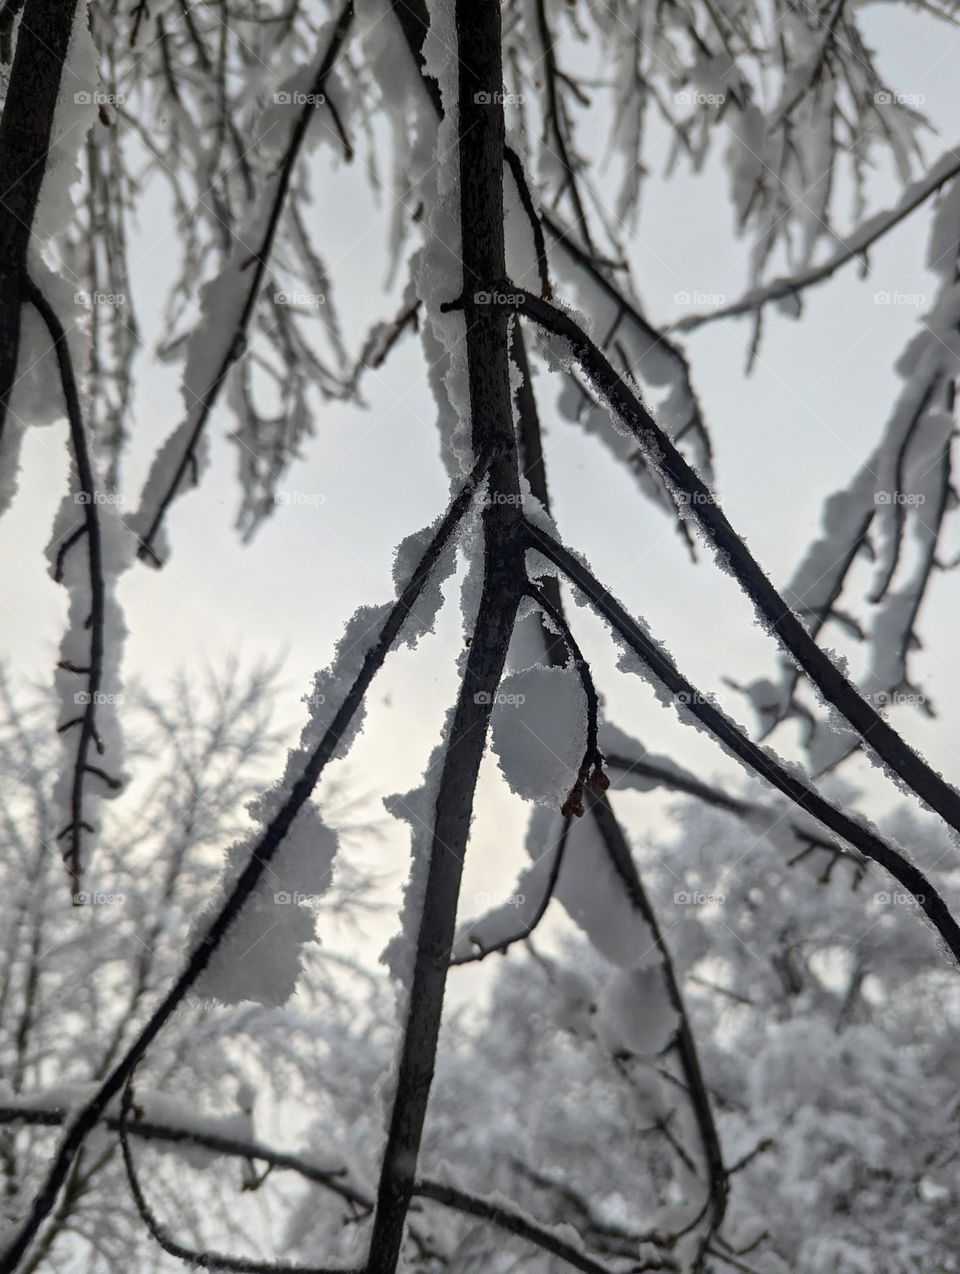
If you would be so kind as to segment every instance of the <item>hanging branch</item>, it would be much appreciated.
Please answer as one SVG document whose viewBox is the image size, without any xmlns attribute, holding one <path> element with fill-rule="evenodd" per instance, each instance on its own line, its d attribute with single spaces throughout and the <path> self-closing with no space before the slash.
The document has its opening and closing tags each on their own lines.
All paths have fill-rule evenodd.
<svg viewBox="0 0 960 1274">
<path fill-rule="evenodd" d="M 858 257 L 866 264 L 868 250 L 960 173 L 960 162 L 957 149 L 949 149 L 923 177 L 909 186 L 894 207 L 871 217 L 850 234 L 840 248 L 819 265 L 752 289 L 736 302 L 682 318 L 671 326 L 674 331 L 691 331 L 720 319 L 758 313 L 768 304 L 789 299 L 799 301 L 801 292 L 830 278 L 840 269 Z"/>
<path fill-rule="evenodd" d="M 562 866 L 573 815 L 566 815 L 564 819 L 560 836 L 554 849 L 554 853 L 545 887 L 529 920 L 525 921 L 522 928 L 490 945 L 485 947 L 480 940 L 468 932 L 467 936 L 474 944 L 475 950 L 466 955 L 451 957 L 450 966 L 456 967 L 481 961 L 493 953 L 505 954 L 511 946 L 532 936 L 545 915 L 553 896 Z"/>
<path fill-rule="evenodd" d="M 77 476 L 77 501 L 83 511 L 83 525 L 62 543 L 57 555 L 53 578 L 62 583 L 64 558 L 83 538 L 86 542 L 90 593 L 90 612 L 87 624 L 90 634 L 89 663 L 84 668 L 61 661 L 60 668 L 84 678 L 85 698 L 82 714 L 58 725 L 58 732 L 64 734 L 79 726 L 79 732 L 70 791 L 70 821 L 57 834 L 57 841 L 69 838 L 64 855 L 75 896 L 81 887 L 83 869 L 82 853 L 84 832 L 93 834 L 94 828 L 84 815 L 84 798 L 88 776 L 98 779 L 112 790 L 118 790 L 120 782 L 91 760 L 91 749 L 102 755 L 104 747 L 96 725 L 104 667 L 106 609 L 107 605 L 98 491 L 85 431 L 80 400 L 65 330 L 51 305 L 30 279 L 24 281 L 24 296 L 40 314 L 55 349 L 70 430 L 71 444 Z"/>
<path fill-rule="evenodd" d="M 53 129 L 64 63 L 74 24 L 77 0 L 25 0 L 0 123 L 0 295 L 3 299 L 0 308 L 0 434 L 2 438 L 16 377 L 20 347 L 21 307 L 27 285 L 28 254 L 36 211 L 53 137 Z"/>
<path fill-rule="evenodd" d="M 575 359 L 613 412 L 632 433 L 694 517 L 718 554 L 725 560 L 762 620 L 777 636 L 824 696 L 843 716 L 893 772 L 952 827 L 960 833 L 960 795 L 936 773 L 864 699 L 816 643 L 763 572 L 745 544 L 728 521 L 713 494 L 591 340 L 568 314 L 530 294 L 504 283 L 491 292 L 495 304 L 519 311 L 550 333 L 569 342 Z"/>
<path fill-rule="evenodd" d="M 146 522 L 146 529 L 141 535 L 138 556 L 156 566 L 163 564 L 154 545 L 169 508 L 189 472 L 197 480 L 197 449 L 228 372 L 245 350 L 246 334 L 268 265 L 296 163 L 315 110 L 314 102 L 323 95 L 324 88 L 345 44 L 354 15 L 353 0 L 346 0 L 332 32 L 326 51 L 318 67 L 310 92 L 306 94 L 281 162 L 275 184 L 269 216 L 259 244 L 244 262 L 242 268 L 249 271 L 242 302 L 231 341 L 205 391 L 188 411 L 193 423 L 182 452 L 172 467 L 172 474 L 159 493 L 153 512 L 143 508 L 138 516 Z M 165 469 L 171 460 L 163 456 Z"/>
<path fill-rule="evenodd" d="M 763 748 L 753 742 L 731 720 L 681 674 L 670 658 L 577 558 L 538 527 L 528 523 L 529 545 L 553 561 L 653 674 L 726 749 L 818 821 L 885 868 L 913 896 L 953 954 L 960 963 L 960 927 L 926 875 L 863 824 L 843 813 Z"/>
<path fill-rule="evenodd" d="M 128 1118 L 133 1098 L 131 1081 L 129 1076 L 123 1091 L 120 1117 L 117 1124 L 126 1176 L 137 1211 L 154 1241 L 168 1254 L 195 1267 L 207 1269 L 229 1271 L 233 1274 L 278 1274 L 282 1271 L 288 1271 L 292 1274 L 364 1274 L 363 1267 L 356 1268 L 307 1266 L 231 1257 L 208 1251 L 199 1251 L 187 1247 L 172 1238 L 156 1217 L 146 1199 L 136 1172 L 128 1134 Z"/>
<path fill-rule="evenodd" d="M 411 578 L 385 618 L 376 641 L 371 645 L 345 699 L 307 760 L 302 773 L 252 849 L 250 859 L 182 971 L 127 1050 L 84 1105 L 74 1115 L 26 1217 L 0 1258 L 0 1274 L 12 1274 L 54 1205 L 81 1146 L 149 1048 L 208 965 L 230 927 L 263 876 L 299 812 L 309 798 L 319 778 L 363 702 L 369 686 L 383 664 L 410 611 L 467 510 L 476 489 L 490 466 L 486 455 L 477 464 L 440 523 Z"/>
</svg>

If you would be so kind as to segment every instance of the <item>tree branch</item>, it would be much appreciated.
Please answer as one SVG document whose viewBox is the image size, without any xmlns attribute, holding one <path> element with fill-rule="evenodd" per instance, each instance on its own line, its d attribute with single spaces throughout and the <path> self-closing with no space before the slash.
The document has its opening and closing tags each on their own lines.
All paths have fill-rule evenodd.
<svg viewBox="0 0 960 1274">
<path fill-rule="evenodd" d="M 101 754 L 103 749 L 96 721 L 103 677 L 105 648 L 106 592 L 98 491 L 85 431 L 79 394 L 65 330 L 56 313 L 41 291 L 28 277 L 24 279 L 24 296 L 36 309 L 45 325 L 55 348 L 68 420 L 78 488 L 75 494 L 83 512 L 83 534 L 86 540 L 90 594 L 89 630 L 90 634 L 89 663 L 85 668 L 76 668 L 61 662 L 61 668 L 85 677 L 86 699 L 80 716 L 58 727 L 63 734 L 75 724 L 80 726 L 70 792 L 70 821 L 57 835 L 57 841 L 69 836 L 68 847 L 64 855 L 75 897 L 81 887 L 83 868 L 82 855 L 83 833 L 92 829 L 84 815 L 84 794 L 88 774 L 97 777 L 109 788 L 118 788 L 120 783 L 91 762 L 91 747 Z M 63 556 L 78 540 L 72 535 L 58 553 L 55 575 L 58 581 L 62 578 Z"/>
<path fill-rule="evenodd" d="M 305 804 L 353 718 L 439 558 L 467 510 L 477 486 L 490 466 L 486 455 L 479 460 L 438 527 L 412 577 L 389 612 L 346 697 L 308 759 L 303 772 L 253 848 L 248 863 L 183 970 L 128 1049 L 85 1104 L 75 1114 L 24 1220 L 0 1258 L 0 1274 L 12 1274 L 55 1202 L 77 1152 L 157 1036 L 199 978 L 283 842 L 296 815 Z"/>
<path fill-rule="evenodd" d="M 951 826 L 960 833 L 960 794 L 937 774 L 864 699 L 814 640 L 772 584 L 724 514 L 714 496 L 596 346 L 569 315 L 531 294 L 504 284 L 490 293 L 496 304 L 516 310 L 570 344 L 574 357 L 615 415 L 630 429 L 652 462 L 665 476 L 680 502 L 687 507 L 714 548 L 727 564 L 765 625 L 773 631 L 828 702 L 835 707 L 888 767 Z"/>
<path fill-rule="evenodd" d="M 864 825 L 833 806 L 794 772 L 782 765 L 773 755 L 749 739 L 747 735 L 679 672 L 672 660 L 577 558 L 535 525 L 528 525 L 529 544 L 556 564 L 652 673 L 734 756 L 783 793 L 806 812 L 884 868 L 914 897 L 959 963 L 960 959 L 960 927 L 926 875 Z"/>
<path fill-rule="evenodd" d="M 344 46 L 354 15 L 353 0 L 346 0 L 337 20 L 310 90 L 306 95 L 281 162 L 267 223 L 260 242 L 243 266 L 250 271 L 242 305 L 231 342 L 195 409 L 190 409 L 190 415 L 195 414 L 193 427 L 171 477 L 158 497 L 155 508 L 149 518 L 138 549 L 140 559 L 158 566 L 163 565 L 154 545 L 167 513 L 188 472 L 196 473 L 196 454 L 199 443 L 229 370 L 244 351 L 247 331 L 267 268 L 278 226 L 284 209 L 293 171 L 315 109 L 316 99 L 323 95 L 324 86 Z"/>
</svg>

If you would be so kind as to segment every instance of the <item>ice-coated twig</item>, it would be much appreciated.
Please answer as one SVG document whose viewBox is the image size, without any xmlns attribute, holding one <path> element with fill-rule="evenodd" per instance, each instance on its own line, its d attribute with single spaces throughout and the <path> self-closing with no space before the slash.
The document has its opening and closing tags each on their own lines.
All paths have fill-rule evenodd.
<svg viewBox="0 0 960 1274">
<path fill-rule="evenodd" d="M 372 643 L 346 696 L 307 760 L 301 775 L 253 847 L 250 859 L 183 969 L 122 1057 L 117 1061 L 91 1098 L 74 1114 L 26 1216 L 0 1257 L 0 1274 L 11 1274 L 54 1206 L 80 1147 L 160 1032 L 194 986 L 276 854 L 300 809 L 306 804 L 320 776 L 361 705 L 372 681 L 382 666 L 409 613 L 463 517 L 491 462 L 486 454 L 478 462 L 441 521 L 410 580 L 386 616 L 376 640 Z"/>
<path fill-rule="evenodd" d="M 471 953 L 451 958 L 451 968 L 481 961 L 493 953 L 505 954 L 512 945 L 530 938 L 544 917 L 552 899 L 562 866 L 570 830 L 572 815 L 566 815 L 564 819 L 560 835 L 554 848 L 549 874 L 542 893 L 530 918 L 524 922 L 522 928 L 486 947 L 479 939 L 468 932 L 467 936 L 473 943 L 475 948 Z"/>
<path fill-rule="evenodd" d="M 847 720 L 892 772 L 952 827 L 960 833 L 960 795 L 916 753 L 859 693 L 825 652 L 821 650 L 769 579 L 726 517 L 713 494 L 602 353 L 570 315 L 530 293 L 506 285 L 491 294 L 495 303 L 521 312 L 545 330 L 569 342 L 573 356 L 614 413 L 632 433 L 687 507 L 718 555 L 722 556 L 763 621 L 776 635 L 822 694 Z"/>
<path fill-rule="evenodd" d="M 798 806 L 866 856 L 883 866 L 914 898 L 960 964 L 960 926 L 927 876 L 865 825 L 831 804 L 795 772 L 787 769 L 774 755 L 752 741 L 741 729 L 681 674 L 672 660 L 575 556 L 535 525 L 527 526 L 531 545 L 554 562 L 652 673 L 687 709 L 734 756 L 792 800 Z"/>
<path fill-rule="evenodd" d="M 62 582 L 64 557 L 83 537 L 87 551 L 90 610 L 86 623 L 90 633 L 88 665 L 78 666 L 62 661 L 60 667 L 83 678 L 86 690 L 75 698 L 82 703 L 82 712 L 57 726 L 61 735 L 79 729 L 69 795 L 70 821 L 56 833 L 58 841 L 67 840 L 64 856 L 75 896 L 80 889 L 83 870 L 83 836 L 95 830 L 84 814 L 85 791 L 91 776 L 115 791 L 121 782 L 92 761 L 92 750 L 102 755 L 103 743 L 96 724 L 104 669 L 106 609 L 107 603 L 98 490 L 83 419 L 79 393 L 65 330 L 57 315 L 39 288 L 29 278 L 25 284 L 25 296 L 42 318 L 55 348 L 67 415 L 77 481 L 76 501 L 84 522 L 59 548 L 53 577 Z"/>
<path fill-rule="evenodd" d="M 323 95 L 324 86 L 344 47 L 354 16 L 353 0 L 346 0 L 338 16 L 309 93 L 305 95 L 274 182 L 273 200 L 260 241 L 243 264 L 247 279 L 231 340 L 196 403 L 187 407 L 190 427 L 179 455 L 167 455 L 164 448 L 154 463 L 163 465 L 162 477 L 170 470 L 169 479 L 162 480 L 155 496 L 148 485 L 153 507 L 142 507 L 136 516 L 141 527 L 138 557 L 157 566 L 163 565 L 156 542 L 169 508 L 188 474 L 197 482 L 199 444 L 228 373 L 245 349 L 247 331 L 267 268 L 296 163 L 314 113 L 314 102 Z M 241 245 L 236 250 L 243 253 L 247 250 Z M 201 321 L 213 321 L 209 315 Z"/>
<path fill-rule="evenodd" d="M 128 1122 L 133 1103 L 131 1078 L 129 1076 L 123 1090 L 120 1115 L 117 1126 L 127 1180 L 137 1211 L 149 1234 L 163 1251 L 192 1266 L 206 1269 L 228 1271 L 232 1274 L 278 1274 L 282 1271 L 288 1271 L 292 1274 L 364 1274 L 363 1267 L 341 1267 L 296 1265 L 286 1261 L 274 1262 L 232 1257 L 205 1250 L 200 1251 L 185 1246 L 172 1237 L 155 1215 L 143 1192 L 136 1170 L 128 1133 Z"/>
</svg>

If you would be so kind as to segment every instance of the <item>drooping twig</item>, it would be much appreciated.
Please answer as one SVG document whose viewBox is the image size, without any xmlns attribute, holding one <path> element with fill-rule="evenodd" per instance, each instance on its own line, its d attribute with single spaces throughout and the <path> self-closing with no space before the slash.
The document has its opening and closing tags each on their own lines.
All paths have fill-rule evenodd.
<svg viewBox="0 0 960 1274">
<path fill-rule="evenodd" d="M 69 838 L 64 856 L 75 896 L 80 889 L 83 869 L 82 853 L 84 832 L 92 833 L 94 829 L 84 815 L 84 795 L 89 777 L 94 777 L 110 788 L 118 788 L 120 782 L 91 761 L 91 748 L 102 754 L 103 746 L 97 727 L 97 714 L 104 669 L 106 609 L 107 605 L 98 491 L 82 415 L 82 409 L 65 330 L 56 313 L 38 287 L 28 278 L 25 282 L 25 296 L 41 316 L 55 348 L 67 414 L 78 487 L 75 495 L 83 517 L 82 533 L 87 551 L 90 598 L 88 625 L 90 635 L 89 662 L 84 668 L 61 664 L 64 669 L 83 677 L 85 686 L 83 710 L 78 716 L 58 725 L 60 734 L 79 727 L 70 792 L 70 820 L 57 836 L 58 841 Z M 61 548 L 57 560 L 56 579 L 61 580 L 64 554 L 79 541 L 76 532 Z"/>
<path fill-rule="evenodd" d="M 138 557 L 157 566 L 163 565 L 154 545 L 170 506 L 188 474 L 196 475 L 197 449 L 228 372 L 244 351 L 247 331 L 267 268 L 295 166 L 315 110 L 315 101 L 322 97 L 325 84 L 343 49 L 354 17 L 353 0 L 346 0 L 333 29 L 326 51 L 319 64 L 310 92 L 306 94 L 281 162 L 276 180 L 273 201 L 261 240 L 244 264 L 248 277 L 243 303 L 232 340 L 200 400 L 190 412 L 194 419 L 193 426 L 182 452 L 152 511 L 143 510 L 146 522 L 138 550 Z"/>
<path fill-rule="evenodd" d="M 787 769 L 771 753 L 752 741 L 745 733 L 679 672 L 672 660 L 578 559 L 542 530 L 531 523 L 528 528 L 531 546 L 543 553 L 559 567 L 653 674 L 734 756 L 792 800 L 795 804 L 884 868 L 914 897 L 959 963 L 960 959 L 960 926 L 927 876 L 866 826 L 832 805 L 793 771 Z"/>
<path fill-rule="evenodd" d="M 129 1076 L 123 1091 L 120 1115 L 117 1126 L 128 1184 L 138 1213 L 152 1238 L 166 1253 L 192 1266 L 206 1269 L 228 1271 L 232 1274 L 278 1274 L 282 1271 L 288 1271 L 292 1274 L 364 1274 L 363 1267 L 350 1269 L 342 1267 L 294 1265 L 288 1262 L 270 1262 L 226 1256 L 206 1250 L 200 1251 L 187 1247 L 173 1238 L 154 1214 L 144 1194 L 136 1171 L 128 1133 L 128 1121 L 132 1103 L 132 1086 Z"/>
<path fill-rule="evenodd" d="M 870 248 L 960 173 L 960 161 L 957 149 L 949 149 L 924 177 L 910 185 L 894 207 L 871 217 L 848 236 L 842 246 L 821 264 L 750 290 L 737 301 L 700 313 L 686 316 L 673 324 L 673 331 L 690 331 L 723 318 L 745 315 L 761 311 L 767 305 L 781 300 L 798 298 L 805 290 L 826 280 L 848 263 L 857 258 L 864 259 Z"/>
<path fill-rule="evenodd" d="M 386 616 L 376 640 L 371 645 L 346 697 L 309 757 L 300 778 L 292 785 L 289 795 L 254 845 L 249 861 L 199 944 L 189 957 L 185 967 L 128 1048 L 90 1098 L 74 1115 L 25 1218 L 0 1257 L 0 1274 L 13 1274 L 22 1256 L 51 1211 L 80 1147 L 151 1045 L 207 967 L 214 954 L 279 849 L 298 812 L 303 807 L 361 705 L 369 686 L 384 662 L 411 609 L 463 517 L 490 464 L 489 454 L 482 456 L 436 530 L 410 580 Z"/>
<path fill-rule="evenodd" d="M 547 881 L 531 917 L 515 932 L 485 948 L 476 938 L 468 934 L 475 947 L 475 951 L 450 959 L 451 968 L 484 960 L 488 956 L 494 953 L 504 954 L 515 943 L 531 938 L 545 915 L 553 896 L 563 863 L 571 824 L 572 815 L 568 815 L 564 819 L 560 835 L 555 846 Z"/>
</svg>

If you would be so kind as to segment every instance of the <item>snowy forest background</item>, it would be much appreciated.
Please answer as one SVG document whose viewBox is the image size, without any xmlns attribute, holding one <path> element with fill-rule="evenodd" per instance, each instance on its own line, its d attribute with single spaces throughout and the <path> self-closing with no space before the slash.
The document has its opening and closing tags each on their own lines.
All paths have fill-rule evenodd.
<svg viewBox="0 0 960 1274">
<path fill-rule="evenodd" d="M 627 1274 L 638 1270 L 936 1274 L 959 1269 L 957 797 L 954 407 L 960 313 L 960 154 L 956 153 L 955 6 L 921 3 L 575 2 L 169 0 L 116 5 L 7 0 L 0 10 L 0 411 L 2 674 L 0 678 L 0 1270 L 181 1269 Z"/>
</svg>

